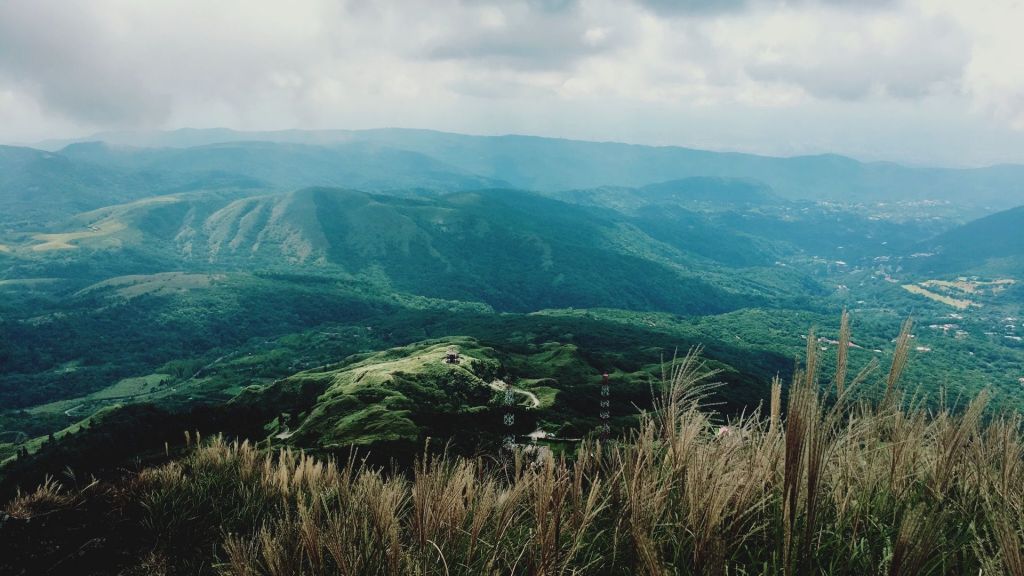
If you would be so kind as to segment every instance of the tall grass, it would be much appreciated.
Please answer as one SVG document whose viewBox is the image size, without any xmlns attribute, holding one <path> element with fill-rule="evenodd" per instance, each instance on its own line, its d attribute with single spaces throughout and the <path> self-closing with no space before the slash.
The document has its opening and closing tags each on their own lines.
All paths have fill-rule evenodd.
<svg viewBox="0 0 1024 576">
<path fill-rule="evenodd" d="M 811 333 L 805 362 L 788 387 L 785 404 L 781 380 L 772 382 L 768 414 L 757 411 L 725 422 L 704 404 L 713 376 L 695 351 L 668 364 L 655 406 L 631 435 L 613 443 L 584 442 L 574 460 L 517 456 L 512 464 L 425 454 L 409 474 L 388 474 L 355 461 L 319 461 L 294 450 L 263 451 L 251 444 L 215 438 L 199 444 L 184 460 L 142 472 L 125 493 L 140 503 L 155 552 L 146 562 L 178 570 L 253 575 L 691 574 L 724 575 L 751 574 L 1024 574 L 1024 441 L 1020 415 L 986 415 L 988 394 L 981 394 L 960 412 L 907 407 L 897 385 L 908 357 L 910 322 L 901 331 L 892 367 L 880 379 L 887 392 L 880 403 L 858 399 L 857 389 L 876 376 L 874 363 L 847 382 L 845 356 L 826 384 L 819 383 L 820 352 Z M 850 342 L 848 318 L 843 316 L 840 351 Z M 39 498 L 52 498 L 52 485 Z"/>
</svg>

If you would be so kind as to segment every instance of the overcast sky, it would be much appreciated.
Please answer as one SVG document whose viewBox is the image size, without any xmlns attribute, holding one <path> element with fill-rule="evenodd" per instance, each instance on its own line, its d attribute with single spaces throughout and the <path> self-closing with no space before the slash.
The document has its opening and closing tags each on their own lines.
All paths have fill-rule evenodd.
<svg viewBox="0 0 1024 576">
<path fill-rule="evenodd" d="M 108 130 L 222 126 L 239 129 L 416 127 L 482 134 L 518 133 L 790 155 L 831 151 L 862 158 L 953 165 L 1024 162 L 1024 2 L 1013 0 L 565 0 L 482 1 L 192 0 L 159 1 L 117 0 L 0 0 L 0 141 L 23 143 Z"/>
</svg>

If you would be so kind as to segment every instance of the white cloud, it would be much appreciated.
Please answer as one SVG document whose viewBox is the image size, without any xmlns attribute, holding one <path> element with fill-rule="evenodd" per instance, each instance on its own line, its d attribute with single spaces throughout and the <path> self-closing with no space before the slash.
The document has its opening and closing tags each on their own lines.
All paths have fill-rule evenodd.
<svg viewBox="0 0 1024 576">
<path fill-rule="evenodd" d="M 972 40 L 969 52 L 970 60 L 964 75 L 965 90 L 971 95 L 975 110 L 1006 122 L 1018 131 L 1024 131 L 1024 68 L 1020 64 L 1020 56 L 1024 51 L 1024 36 L 1021 32 L 1021 25 L 1024 21 L 1024 3 L 1010 0 L 987 0 L 983 2 L 961 2 L 946 0 L 937 0 L 933 4 L 927 5 L 930 9 L 956 19 L 970 32 Z"/>
<path fill-rule="evenodd" d="M 736 56 L 746 72 L 755 80 L 788 83 L 800 87 L 814 97 L 854 100 L 876 97 L 923 98 L 936 91 L 957 91 L 969 57 L 967 37 L 956 23 L 946 18 L 923 16 L 912 7 L 867 14 L 829 8 L 813 8 L 798 11 L 790 10 L 763 14 L 755 21 L 746 18 L 723 28 L 719 33 L 726 38 L 742 38 L 732 46 L 742 46 L 742 52 Z"/>
</svg>

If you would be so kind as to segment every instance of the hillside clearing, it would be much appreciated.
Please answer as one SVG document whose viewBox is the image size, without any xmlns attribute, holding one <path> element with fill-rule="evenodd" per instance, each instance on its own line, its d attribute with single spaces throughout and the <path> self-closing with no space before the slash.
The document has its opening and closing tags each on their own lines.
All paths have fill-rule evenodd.
<svg viewBox="0 0 1024 576">
<path fill-rule="evenodd" d="M 511 386 L 501 380 L 495 380 L 489 384 L 490 388 L 498 392 L 503 392 L 510 390 L 514 393 L 524 396 L 529 401 L 531 409 L 536 409 L 540 406 L 541 402 L 537 395 L 532 392 Z"/>
<path fill-rule="evenodd" d="M 151 374 L 146 376 L 125 378 L 110 386 L 88 395 L 76 398 L 58 401 L 32 407 L 27 410 L 31 414 L 54 413 L 64 413 L 69 416 L 68 412 L 77 413 L 83 408 L 94 409 L 98 406 L 93 405 L 133 399 L 137 400 L 147 396 L 155 396 L 160 392 L 169 390 L 163 385 L 173 378 L 168 374 Z"/>
<path fill-rule="evenodd" d="M 921 283 L 921 286 L 929 288 L 933 287 L 945 290 L 955 290 L 967 294 L 974 294 L 984 292 L 987 288 L 992 294 L 996 294 L 1017 283 L 1012 279 L 998 279 L 990 281 L 973 280 L 969 280 L 965 278 L 959 278 L 955 281 L 935 280 L 928 280 Z"/>
<path fill-rule="evenodd" d="M 33 234 L 32 239 L 41 243 L 32 246 L 33 252 L 43 252 L 57 250 L 79 249 L 78 245 L 71 243 L 87 239 L 109 236 L 126 228 L 124 224 L 115 220 L 107 220 L 91 226 L 86 230 L 66 233 L 49 233 Z"/>
<path fill-rule="evenodd" d="M 924 296 L 934 301 L 948 305 L 960 310 L 965 310 L 972 306 L 979 307 L 982 305 L 973 301 L 964 299 L 958 299 L 948 296 L 936 293 L 929 290 L 918 285 L 912 284 L 903 284 L 902 288 L 914 294 Z"/>
<path fill-rule="evenodd" d="M 370 354 L 353 361 L 302 372 L 264 387 L 246 391 L 233 401 L 237 403 L 262 404 L 272 398 L 283 407 L 286 398 L 308 394 L 312 402 L 297 411 L 309 413 L 295 425 L 276 431 L 293 443 L 325 446 L 370 445 L 376 442 L 415 442 L 424 430 L 432 430 L 431 435 L 449 435 L 480 413 L 491 396 L 486 381 L 492 379 L 499 366 L 493 351 L 468 338 L 450 338 L 419 343 Z M 452 346 L 458 349 L 459 363 L 446 363 L 446 355 Z"/>
<path fill-rule="evenodd" d="M 149 275 L 134 275 L 115 277 L 89 286 L 79 291 L 76 296 L 107 288 L 113 288 L 118 296 L 129 299 L 144 295 L 167 295 L 195 289 L 209 288 L 214 282 L 224 280 L 227 276 L 223 274 L 190 274 L 182 272 L 169 272 Z"/>
</svg>

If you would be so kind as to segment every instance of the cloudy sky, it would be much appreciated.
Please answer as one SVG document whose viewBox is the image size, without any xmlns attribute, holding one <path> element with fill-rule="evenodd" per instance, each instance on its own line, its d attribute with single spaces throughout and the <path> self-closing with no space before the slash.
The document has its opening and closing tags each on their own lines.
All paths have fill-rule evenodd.
<svg viewBox="0 0 1024 576">
<path fill-rule="evenodd" d="M 0 141 L 25 143 L 110 130 L 224 126 L 239 129 L 417 127 L 482 134 L 521 133 L 788 155 L 831 151 L 862 158 L 953 165 L 1024 162 L 1024 33 L 1024 3 L 1018 0 L 357 0 L 177 0 L 173 1 L 103 0 L 0 0 Z"/>
</svg>

